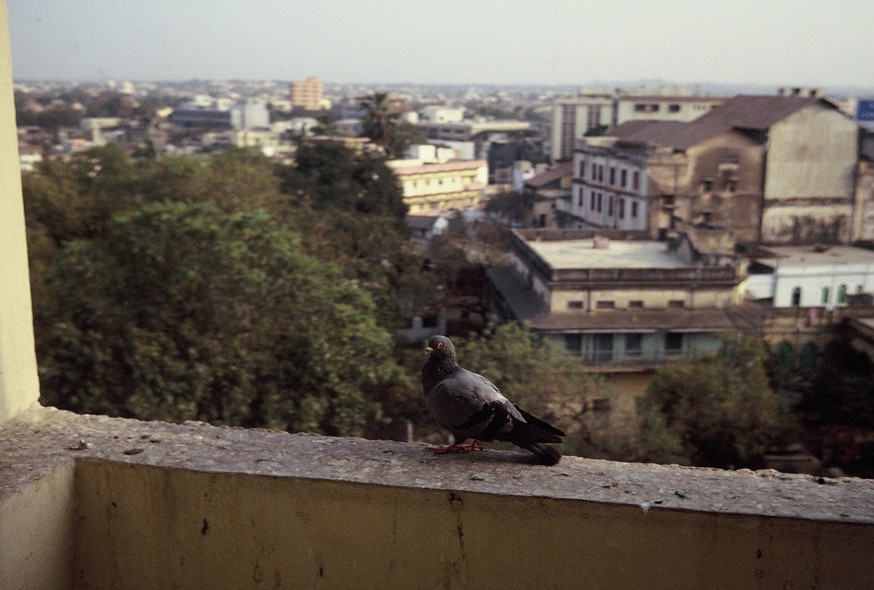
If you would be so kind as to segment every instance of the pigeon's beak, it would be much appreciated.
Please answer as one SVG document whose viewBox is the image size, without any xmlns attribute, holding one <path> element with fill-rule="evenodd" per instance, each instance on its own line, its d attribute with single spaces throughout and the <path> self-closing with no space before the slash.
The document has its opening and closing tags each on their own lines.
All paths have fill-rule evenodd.
<svg viewBox="0 0 874 590">
<path fill-rule="evenodd" d="M 423 352 L 424 355 L 430 355 L 433 351 L 434 349 L 431 347 L 429 346 L 425 348 Z"/>
</svg>

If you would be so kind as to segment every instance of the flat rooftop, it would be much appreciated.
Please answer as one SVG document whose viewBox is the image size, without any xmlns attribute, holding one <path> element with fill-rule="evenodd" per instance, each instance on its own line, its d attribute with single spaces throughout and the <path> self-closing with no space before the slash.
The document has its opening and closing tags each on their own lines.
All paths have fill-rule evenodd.
<svg viewBox="0 0 874 590">
<path fill-rule="evenodd" d="M 537 255 L 553 269 L 627 268 L 650 269 L 680 269 L 693 268 L 668 250 L 665 242 L 636 240 L 630 241 L 610 240 L 607 248 L 600 249 L 595 248 L 593 239 L 575 239 L 573 240 L 547 241 L 526 240 L 525 242 Z"/>
<path fill-rule="evenodd" d="M 874 264 L 874 251 L 862 248 L 847 246 L 830 246 L 824 249 L 811 246 L 787 246 L 783 247 L 770 247 L 762 248 L 767 255 L 756 257 L 757 261 L 768 266 L 791 265 L 810 265 L 821 266 L 851 264 Z"/>
</svg>

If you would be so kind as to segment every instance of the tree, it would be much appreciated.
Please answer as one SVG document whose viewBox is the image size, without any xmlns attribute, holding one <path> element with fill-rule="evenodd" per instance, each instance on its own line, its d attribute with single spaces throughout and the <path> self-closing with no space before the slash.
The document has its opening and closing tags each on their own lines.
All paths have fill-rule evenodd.
<svg viewBox="0 0 874 590">
<path fill-rule="evenodd" d="M 639 458 L 668 457 L 676 461 L 695 465 L 721 467 L 758 465 L 770 442 L 779 437 L 780 415 L 778 398 L 770 387 L 765 369 L 767 354 L 761 342 L 751 337 L 738 335 L 726 338 L 721 352 L 690 365 L 666 367 L 658 370 L 648 389 L 640 431 L 636 441 L 636 454 Z"/>
<path fill-rule="evenodd" d="M 192 419 L 224 424 L 273 427 L 347 435 L 361 434 L 366 425 L 381 421 L 381 408 L 365 392 L 404 383 L 405 377 L 391 358 L 393 341 L 389 333 L 375 325 L 373 304 L 368 294 L 343 278 L 334 266 L 321 263 L 303 253 L 296 235 L 272 221 L 264 211 L 225 214 L 212 204 L 171 203 L 148 206 L 113 220 L 104 239 L 77 240 L 65 245 L 44 282 L 51 295 L 39 301 L 36 315 L 43 397 L 47 403 L 78 411 L 177 421 Z"/>
<path fill-rule="evenodd" d="M 375 92 L 361 99 L 361 103 L 367 110 L 362 121 L 364 135 L 383 148 L 387 146 L 396 129 L 399 118 L 399 114 L 389 99 L 389 94 L 385 92 Z"/>
</svg>

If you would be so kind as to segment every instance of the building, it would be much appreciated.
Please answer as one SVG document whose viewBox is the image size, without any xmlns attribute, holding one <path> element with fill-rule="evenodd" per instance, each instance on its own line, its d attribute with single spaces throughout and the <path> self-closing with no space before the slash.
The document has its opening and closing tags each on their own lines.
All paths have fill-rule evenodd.
<svg viewBox="0 0 874 590">
<path fill-rule="evenodd" d="M 237 103 L 228 99 L 213 99 L 209 97 L 199 97 L 194 100 L 183 103 L 174 108 L 170 118 L 171 122 L 180 127 L 206 129 L 249 129 L 268 128 L 270 124 L 269 111 L 264 100 L 260 99 L 250 99 Z"/>
<path fill-rule="evenodd" d="M 316 77 L 309 77 L 305 80 L 301 81 L 292 81 L 289 86 L 291 107 L 312 111 L 322 110 L 323 106 L 323 85 L 320 79 Z"/>
<path fill-rule="evenodd" d="M 666 121 L 630 121 L 611 129 L 610 136 L 617 140 L 612 146 L 599 138 L 578 141 L 575 172 L 576 198 L 588 199 L 597 188 L 591 179 L 591 164 L 611 159 L 617 168 L 631 163 L 629 152 L 647 153 L 645 182 L 648 202 L 648 228 L 652 236 L 662 235 L 681 221 L 688 223 L 713 223 L 733 229 L 739 242 L 759 242 L 777 245 L 827 243 L 847 243 L 862 236 L 863 217 L 871 214 L 872 190 L 859 190 L 859 127 L 826 99 L 813 96 L 736 96 L 692 122 Z M 579 215 L 584 221 L 612 228 L 613 217 L 598 220 L 589 209 L 588 216 Z"/>
<path fill-rule="evenodd" d="M 426 163 L 422 160 L 391 160 L 386 164 L 392 169 L 403 191 L 404 201 L 408 206 L 410 214 L 431 214 L 452 209 L 465 209 L 477 207 L 481 203 L 488 176 L 487 162 L 480 160 Z"/>
<path fill-rule="evenodd" d="M 433 123 L 459 123 L 463 121 L 464 117 L 464 109 L 460 108 L 453 108 L 432 105 L 424 107 L 421 111 L 422 120 Z"/>
<path fill-rule="evenodd" d="M 494 290 L 494 309 L 504 321 L 522 321 L 537 334 L 578 359 L 586 367 L 604 378 L 606 397 L 591 401 L 596 409 L 603 412 L 606 420 L 635 414 L 636 399 L 643 396 L 656 368 L 667 363 L 690 362 L 721 349 L 723 335 L 738 332 L 760 333 L 765 323 L 768 309 L 744 301 L 745 263 L 730 254 L 734 241 L 724 239 L 724 231 L 691 229 L 670 242 L 651 241 L 644 232 L 528 229 L 512 231 L 510 264 L 488 271 Z"/>
<path fill-rule="evenodd" d="M 429 140 L 472 141 L 481 136 L 492 133 L 524 132 L 530 130 L 530 123 L 523 121 L 515 121 L 504 120 L 500 121 L 468 121 L 444 123 L 425 121 L 418 121 L 417 126 L 426 136 Z"/>
<path fill-rule="evenodd" d="M 645 231 L 650 227 L 649 212 L 650 197 L 647 167 L 651 149 L 647 144 L 619 142 L 612 138 L 592 138 L 579 143 L 572 162 L 573 186 L 568 205 L 565 209 L 569 217 L 565 222 L 565 227 L 596 227 Z"/>
<path fill-rule="evenodd" d="M 724 102 L 724 97 L 693 96 L 688 89 L 681 87 L 644 87 L 639 89 L 581 88 L 576 97 L 559 99 L 554 103 L 551 140 L 551 157 L 554 162 L 572 159 L 577 140 L 587 136 L 602 134 L 611 128 L 628 121 L 641 120 L 691 121 L 706 113 L 712 108 Z"/>
<path fill-rule="evenodd" d="M 751 298 L 778 308 L 793 308 L 798 307 L 818 310 L 812 314 L 848 306 L 852 295 L 874 294 L 874 251 L 861 248 L 836 245 L 838 246 L 774 247 L 759 250 L 751 255 L 750 275 L 747 284 L 747 291 Z"/>
<path fill-rule="evenodd" d="M 564 226 L 558 219 L 567 214 L 560 205 L 570 203 L 572 180 L 572 162 L 564 162 L 551 169 L 540 173 L 524 181 L 523 190 L 528 208 L 528 213 L 522 224 L 528 227 L 551 228 Z"/>
</svg>

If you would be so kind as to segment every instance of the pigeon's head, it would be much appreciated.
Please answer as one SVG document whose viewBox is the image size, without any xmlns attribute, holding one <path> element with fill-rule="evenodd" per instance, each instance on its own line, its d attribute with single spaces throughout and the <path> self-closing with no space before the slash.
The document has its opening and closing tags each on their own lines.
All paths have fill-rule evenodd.
<svg viewBox="0 0 874 590">
<path fill-rule="evenodd" d="M 436 336 L 432 336 L 428 341 L 425 351 L 426 354 L 436 358 L 442 358 L 446 357 L 455 359 L 455 349 L 453 344 L 450 339 L 444 336 L 438 335 Z"/>
</svg>

